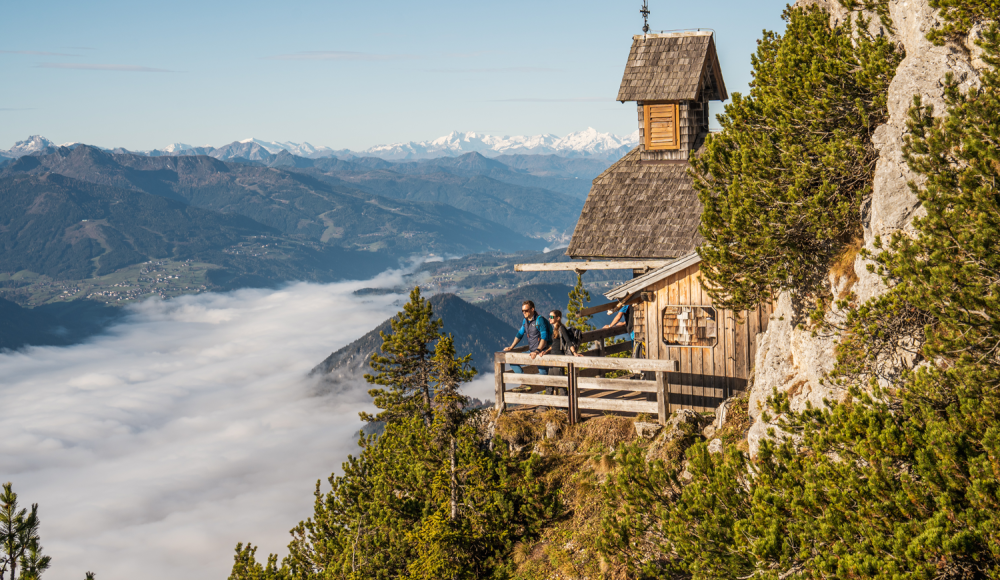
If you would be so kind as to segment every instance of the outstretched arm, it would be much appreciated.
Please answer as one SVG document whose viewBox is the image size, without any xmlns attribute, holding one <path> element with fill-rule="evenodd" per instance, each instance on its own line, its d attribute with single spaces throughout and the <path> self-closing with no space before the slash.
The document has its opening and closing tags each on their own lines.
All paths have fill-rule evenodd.
<svg viewBox="0 0 1000 580">
<path fill-rule="evenodd" d="M 609 328 L 609 327 L 617 325 L 622 318 L 624 314 L 620 311 L 619 311 L 610 324 L 604 326 L 603 328 Z"/>
</svg>

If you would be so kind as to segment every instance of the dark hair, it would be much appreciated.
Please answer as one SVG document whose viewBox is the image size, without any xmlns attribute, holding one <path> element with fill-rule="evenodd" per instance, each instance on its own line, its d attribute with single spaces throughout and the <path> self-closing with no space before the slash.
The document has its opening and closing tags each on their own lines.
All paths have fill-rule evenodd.
<svg viewBox="0 0 1000 580">
<path fill-rule="evenodd" d="M 527 305 L 531 307 L 533 311 L 535 308 L 535 306 L 532 300 L 526 300 L 522 302 L 522 306 Z"/>
<path fill-rule="evenodd" d="M 552 310 L 551 313 L 555 315 L 557 318 L 561 319 L 562 317 L 563 316 L 561 311 L 559 310 Z"/>
</svg>

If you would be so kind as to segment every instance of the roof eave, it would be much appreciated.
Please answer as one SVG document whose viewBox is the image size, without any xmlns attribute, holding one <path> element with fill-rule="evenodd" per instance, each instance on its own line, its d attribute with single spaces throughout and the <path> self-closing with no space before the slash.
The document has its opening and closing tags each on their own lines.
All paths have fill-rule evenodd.
<svg viewBox="0 0 1000 580">
<path fill-rule="evenodd" d="M 618 300 L 641 290 L 693 265 L 700 263 L 701 259 L 696 251 L 675 260 L 669 264 L 636 278 L 616 287 L 603 295 L 610 300 Z"/>
</svg>

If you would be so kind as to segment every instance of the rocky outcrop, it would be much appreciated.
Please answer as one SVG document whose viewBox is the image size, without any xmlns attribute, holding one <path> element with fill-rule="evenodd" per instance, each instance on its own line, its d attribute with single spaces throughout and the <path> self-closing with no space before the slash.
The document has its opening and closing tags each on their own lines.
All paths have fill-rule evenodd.
<svg viewBox="0 0 1000 580">
<path fill-rule="evenodd" d="M 974 28 L 965 45 L 935 46 L 926 39 L 926 34 L 941 24 L 927 0 L 890 0 L 888 6 L 893 30 L 884 30 L 873 17 L 871 27 L 889 35 L 905 49 L 905 55 L 889 88 L 889 121 L 874 131 L 873 141 L 879 153 L 871 199 L 862 208 L 865 247 L 873 251 L 876 237 L 886 238 L 898 231 L 906 231 L 921 211 L 920 203 L 909 187 L 908 182 L 919 182 L 919 176 L 910 171 L 903 157 L 903 145 L 908 114 L 915 95 L 919 95 L 925 105 L 933 105 L 935 115 L 943 115 L 946 109 L 943 96 L 946 75 L 950 73 L 963 89 L 978 85 L 980 73 L 986 66 L 974 41 L 982 32 L 981 27 Z M 749 410 L 755 422 L 748 435 L 750 454 L 755 454 L 763 437 L 781 435 L 762 419 L 763 402 L 775 391 L 787 393 L 793 410 L 803 409 L 807 404 L 821 405 L 824 400 L 839 400 L 844 393 L 823 379 L 834 363 L 835 336 L 815 336 L 812 331 L 800 327 L 802 312 L 788 296 L 781 296 L 766 331 L 759 339 Z M 854 263 L 854 276 L 832 277 L 831 285 L 836 295 L 843 295 L 849 285 L 861 302 L 886 291 L 877 275 L 868 272 L 865 261 L 859 256 Z M 799 5 L 820 5 L 829 11 L 834 23 L 853 17 L 837 0 L 800 0 Z M 835 310 L 829 314 L 835 320 L 844 318 L 842 313 Z"/>
</svg>

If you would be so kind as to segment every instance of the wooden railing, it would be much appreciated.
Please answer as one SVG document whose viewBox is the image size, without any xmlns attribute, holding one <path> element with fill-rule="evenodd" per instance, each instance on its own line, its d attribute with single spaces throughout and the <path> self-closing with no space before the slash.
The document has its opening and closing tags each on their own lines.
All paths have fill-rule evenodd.
<svg viewBox="0 0 1000 580">
<path fill-rule="evenodd" d="M 580 422 L 580 410 L 612 411 L 655 414 L 661 423 L 665 422 L 670 411 L 669 400 L 670 391 L 669 374 L 678 370 L 677 361 L 627 358 L 607 358 L 600 356 L 570 356 L 550 355 L 532 358 L 528 353 L 508 351 L 495 353 L 496 407 L 500 410 L 505 409 L 507 404 L 535 405 L 567 408 L 570 424 Z M 550 395 L 510 391 L 505 387 L 509 384 L 543 387 L 565 388 L 568 395 Z M 623 371 L 653 376 L 655 380 L 641 379 L 602 378 L 604 371 Z M 586 333 L 591 341 L 621 333 L 617 327 Z M 529 374 L 539 366 L 565 369 L 564 376 Z M 505 372 L 505 364 L 521 365 L 525 373 Z M 606 396 L 588 396 L 581 393 L 587 391 L 604 391 Z M 646 393 L 655 393 L 655 400 L 648 400 Z M 588 335 L 607 332 L 605 337 Z M 586 353 L 596 354 L 597 348 Z M 606 350 L 619 346 L 614 344 Z"/>
</svg>

